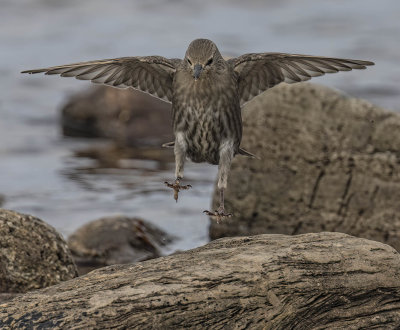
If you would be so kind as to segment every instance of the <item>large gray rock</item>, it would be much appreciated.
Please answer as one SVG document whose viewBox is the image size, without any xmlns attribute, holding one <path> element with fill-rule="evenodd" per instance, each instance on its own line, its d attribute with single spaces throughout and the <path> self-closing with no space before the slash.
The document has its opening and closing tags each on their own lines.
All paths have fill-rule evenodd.
<svg viewBox="0 0 400 330">
<path fill-rule="evenodd" d="M 167 103 L 141 92 L 130 89 L 123 90 L 103 86 L 99 86 L 72 97 L 67 104 L 63 106 L 62 113 L 62 123 L 64 134 L 71 136 L 100 137 L 110 138 L 116 141 L 119 145 L 126 146 L 149 145 L 155 145 L 159 146 L 164 143 L 172 140 L 172 132 L 170 104 Z"/>
<path fill-rule="evenodd" d="M 61 236 L 56 230 L 41 220 L 32 216 L 22 214 L 8 210 L 0 209 L 0 292 L 5 293 L 9 293 L 24 292 L 53 285 L 62 281 L 68 280 L 77 276 L 77 270 L 69 250 L 65 242 Z"/>
<path fill-rule="evenodd" d="M 274 235 L 222 239 L 193 250 L 132 265 L 110 266 L 58 285 L 17 297 L 0 306 L 0 328 L 5 329 L 11 328 L 102 329 L 183 329 L 341 329 L 398 329 L 400 325 L 400 256 L 394 249 L 387 245 L 338 233 L 321 233 L 294 236 Z"/>
<path fill-rule="evenodd" d="M 94 269 L 115 264 L 134 263 L 159 257 L 161 256 L 160 247 L 172 242 L 172 238 L 162 230 L 147 222 L 138 218 L 131 218 L 123 216 L 110 216 L 93 221 L 81 227 L 69 237 L 68 244 L 79 270 L 79 274 L 83 274 Z"/>
<path fill-rule="evenodd" d="M 400 126 L 400 114 L 387 112 L 365 101 L 348 97 L 329 88 L 305 83 L 278 86 L 250 102 L 243 110 L 244 134 L 242 146 L 262 159 L 261 160 L 236 157 L 232 165 L 226 196 L 226 208 L 234 214 L 233 218 L 221 224 L 211 223 L 210 238 L 265 233 L 297 234 L 310 232 L 337 231 L 388 243 L 400 251 Z M 217 201 L 217 193 L 214 197 L 214 208 Z"/>
</svg>

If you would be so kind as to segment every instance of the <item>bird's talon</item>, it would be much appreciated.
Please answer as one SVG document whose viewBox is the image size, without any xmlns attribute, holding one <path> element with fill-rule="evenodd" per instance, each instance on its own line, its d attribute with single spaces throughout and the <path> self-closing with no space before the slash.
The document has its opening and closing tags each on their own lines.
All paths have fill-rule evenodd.
<svg viewBox="0 0 400 330">
<path fill-rule="evenodd" d="M 226 218 L 230 218 L 233 216 L 232 213 L 225 213 L 225 210 L 223 209 L 219 209 L 212 212 L 206 210 L 202 212 L 209 216 L 212 220 L 214 220 L 218 223 L 220 223 L 221 220 L 225 220 Z"/>
<path fill-rule="evenodd" d="M 177 180 L 172 184 L 173 183 L 164 182 L 166 186 L 173 189 L 174 191 L 174 198 L 176 202 L 178 201 L 179 191 L 182 190 L 186 190 L 193 187 L 190 185 L 185 185 L 183 186 L 179 184 L 179 180 Z"/>
</svg>

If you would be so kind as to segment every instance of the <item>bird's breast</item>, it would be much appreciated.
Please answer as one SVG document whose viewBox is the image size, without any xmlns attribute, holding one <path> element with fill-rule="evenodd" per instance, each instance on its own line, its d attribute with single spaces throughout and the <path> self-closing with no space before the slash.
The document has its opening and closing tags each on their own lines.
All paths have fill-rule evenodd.
<svg viewBox="0 0 400 330">
<path fill-rule="evenodd" d="M 227 114 L 230 112 L 222 110 L 219 106 L 214 107 L 210 105 L 206 107 L 198 104 L 188 103 L 190 104 L 182 104 L 178 107 L 174 107 L 174 130 L 176 137 L 179 133 L 184 142 L 186 154 L 193 162 L 207 162 L 213 164 L 219 164 L 219 159 L 220 147 L 223 142 L 228 140 L 232 142 L 236 149 L 239 147 L 241 138 L 241 125 L 240 112 L 238 118 L 235 118 L 235 113 L 231 112 L 229 116 Z"/>
<path fill-rule="evenodd" d="M 241 123 L 240 105 L 237 96 L 237 91 L 233 85 L 227 85 L 224 89 L 205 83 L 200 81 L 185 85 L 181 85 L 175 90 L 175 94 L 172 102 L 173 116 L 173 123 L 175 135 L 180 134 L 184 139 L 186 147 L 186 154 L 192 161 L 199 162 L 208 162 L 212 164 L 218 164 L 220 146 L 223 141 L 232 140 L 234 145 L 238 148 L 240 143 L 242 130 Z"/>
<path fill-rule="evenodd" d="M 195 107 L 192 105 L 187 105 L 182 112 L 182 120 L 176 124 L 175 133 L 180 132 L 184 138 L 187 156 L 194 162 L 203 162 L 205 161 L 214 164 L 218 164 L 219 157 L 218 152 L 221 136 L 219 133 L 219 123 L 218 112 L 211 108 Z"/>
</svg>

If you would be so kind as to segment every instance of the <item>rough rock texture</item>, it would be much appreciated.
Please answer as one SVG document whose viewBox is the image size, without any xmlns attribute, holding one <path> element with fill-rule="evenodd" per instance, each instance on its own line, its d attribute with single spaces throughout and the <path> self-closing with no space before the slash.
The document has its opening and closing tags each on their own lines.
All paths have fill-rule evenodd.
<svg viewBox="0 0 400 330">
<path fill-rule="evenodd" d="M 150 145 L 160 145 L 173 140 L 172 136 L 170 104 L 157 99 L 146 94 L 132 89 L 122 90 L 103 86 L 94 88 L 72 98 L 62 109 L 62 122 L 64 134 L 71 136 L 100 137 L 111 138 L 123 146 Z"/>
<path fill-rule="evenodd" d="M 0 328 L 28 328 L 33 327 L 99 329 L 115 328 L 120 329 L 178 329 L 182 328 L 201 329 L 363 329 L 394 329 L 400 327 L 400 255 L 392 248 L 387 245 L 338 233 L 320 233 L 294 236 L 272 235 L 222 239 L 193 250 L 132 265 L 109 266 L 73 280 L 48 288 L 23 295 L 1 305 L 0 312 Z"/>
<path fill-rule="evenodd" d="M 3 302 L 10 300 L 14 298 L 19 295 L 24 294 L 22 293 L 18 293 L 12 292 L 14 293 L 0 293 L 0 305 Z"/>
<path fill-rule="evenodd" d="M 41 220 L 32 216 L 18 213 L 11 211 L 0 209 L 0 292 L 4 293 L 23 292 L 49 286 L 73 278 L 77 276 L 77 270 L 69 250 L 64 240 L 56 231 L 56 230 Z"/>
<path fill-rule="evenodd" d="M 68 244 L 79 270 L 80 275 L 97 268 L 114 264 L 133 263 L 159 257 L 161 254 L 158 248 L 170 242 L 173 239 L 161 230 L 139 218 L 132 218 L 121 216 L 112 216 L 93 221 L 83 226 L 70 236 L 68 240 Z"/>
<path fill-rule="evenodd" d="M 400 251 L 400 144 L 400 114 L 387 112 L 365 101 L 347 97 L 329 88 L 305 83 L 278 86 L 250 102 L 243 110 L 244 133 L 242 147 L 259 156 L 262 160 L 236 157 L 232 165 L 226 196 L 226 208 L 235 216 L 223 224 L 211 223 L 210 238 L 229 236 L 268 233 L 296 234 L 309 232 L 336 231 L 388 243 Z M 215 194 L 214 206 L 217 198 Z"/>
</svg>

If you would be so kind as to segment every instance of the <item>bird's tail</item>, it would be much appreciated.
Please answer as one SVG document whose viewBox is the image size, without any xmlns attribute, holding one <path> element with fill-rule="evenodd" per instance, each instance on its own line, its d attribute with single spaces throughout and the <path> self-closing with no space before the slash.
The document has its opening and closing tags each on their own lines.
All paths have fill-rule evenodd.
<svg viewBox="0 0 400 330">
<path fill-rule="evenodd" d="M 162 144 L 162 147 L 165 148 L 174 148 L 175 142 L 173 141 L 171 142 L 170 142 Z"/>
<path fill-rule="evenodd" d="M 239 148 L 238 154 L 248 157 L 252 158 L 256 158 L 256 159 L 260 160 L 260 158 L 253 154 L 241 148 Z"/>
<path fill-rule="evenodd" d="M 238 154 L 248 157 L 253 158 L 260 160 L 261 159 L 257 156 L 241 148 L 239 148 Z M 172 142 L 166 143 L 163 144 L 162 147 L 167 148 L 173 148 L 175 144 L 175 143 L 173 140 Z"/>
</svg>

